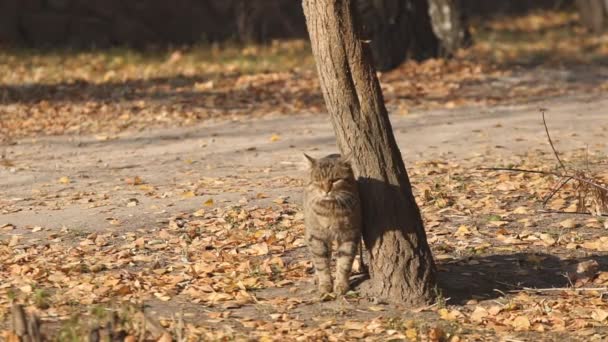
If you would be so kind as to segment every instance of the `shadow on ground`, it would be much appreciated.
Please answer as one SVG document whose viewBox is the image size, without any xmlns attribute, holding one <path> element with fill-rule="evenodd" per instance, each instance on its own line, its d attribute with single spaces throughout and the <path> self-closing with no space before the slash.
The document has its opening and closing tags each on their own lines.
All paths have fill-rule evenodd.
<svg viewBox="0 0 608 342">
<path fill-rule="evenodd" d="M 561 259 L 552 255 L 541 253 L 519 253 L 515 254 L 495 255 L 476 257 L 472 257 L 438 265 L 439 273 L 439 285 L 443 290 L 443 294 L 453 304 L 463 304 L 472 299 L 486 300 L 501 297 L 509 292 L 521 290 L 525 288 L 562 288 L 571 286 L 570 280 L 566 277 L 566 273 L 570 268 L 575 268 L 578 263 L 589 260 L 594 260 L 598 262 L 600 271 L 608 269 L 608 256 L 595 255 L 574 259 Z"/>
</svg>

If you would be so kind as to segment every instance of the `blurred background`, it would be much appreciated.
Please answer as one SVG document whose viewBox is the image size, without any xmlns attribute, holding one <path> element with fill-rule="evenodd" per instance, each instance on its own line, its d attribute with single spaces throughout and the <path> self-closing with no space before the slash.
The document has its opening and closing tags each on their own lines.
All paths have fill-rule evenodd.
<svg viewBox="0 0 608 342">
<path fill-rule="evenodd" d="M 229 42 L 252 43 L 267 43 L 277 39 L 291 39 L 306 38 L 306 30 L 300 1 L 290 0 L 212 0 L 200 1 L 190 0 L 164 1 L 160 0 L 130 1 L 126 2 L 117 0 L 99 1 L 75 0 L 1 0 L 0 5 L 0 42 L 6 46 L 97 48 L 105 48 L 113 46 L 128 46 L 136 48 L 165 45 Z M 376 49 L 397 50 L 406 50 L 402 45 L 410 45 L 410 56 L 419 58 L 437 56 L 437 49 L 446 54 L 470 41 L 469 20 L 478 21 L 500 16 L 523 14 L 531 11 L 562 10 L 578 11 L 580 24 L 594 32 L 600 32 L 608 25 L 606 0 L 546 0 L 528 1 L 438 0 L 354 0 L 367 32 L 376 44 Z M 394 56 L 395 61 L 382 61 L 382 67 L 386 68 L 395 63 L 399 56 Z M 384 59 L 391 59 L 386 56 L 397 51 L 382 51 Z M 447 38 L 451 33 L 459 38 Z M 433 40 L 439 38 L 439 48 Z"/>
<path fill-rule="evenodd" d="M 79 0 L 0 0 L 0 139 L 41 133 L 48 134 L 77 133 L 190 123 L 209 118 L 323 111 L 300 0 L 189 0 L 101 1 Z M 404 114 L 422 108 L 525 102 L 572 92 L 596 92 L 606 88 L 605 73 L 608 57 L 608 0 L 539 0 L 535 1 L 437 0 L 355 0 L 355 5 L 365 38 L 369 40 L 377 69 L 383 72 L 381 78 L 387 103 L 392 113 Z"/>
</svg>

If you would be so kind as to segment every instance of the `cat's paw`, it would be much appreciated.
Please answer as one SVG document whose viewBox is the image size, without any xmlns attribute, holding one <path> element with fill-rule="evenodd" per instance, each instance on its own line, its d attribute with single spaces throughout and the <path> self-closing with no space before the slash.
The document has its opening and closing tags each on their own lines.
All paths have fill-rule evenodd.
<svg viewBox="0 0 608 342">
<path fill-rule="evenodd" d="M 339 295 L 343 295 L 347 293 L 348 292 L 350 287 L 348 283 L 349 282 L 336 282 L 335 286 L 334 287 L 334 292 Z"/>
</svg>

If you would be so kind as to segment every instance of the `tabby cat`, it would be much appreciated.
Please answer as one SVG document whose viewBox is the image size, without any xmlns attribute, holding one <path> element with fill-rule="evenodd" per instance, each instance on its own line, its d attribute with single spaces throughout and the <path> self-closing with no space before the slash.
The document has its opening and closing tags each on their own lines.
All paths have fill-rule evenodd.
<svg viewBox="0 0 608 342">
<path fill-rule="evenodd" d="M 333 292 L 344 295 L 349 289 L 349 276 L 361 237 L 361 213 L 359 195 L 356 181 L 350 163 L 336 153 L 319 159 L 315 159 L 305 154 L 310 164 L 310 171 L 304 194 L 304 216 L 306 231 L 306 239 L 312 256 L 321 295 Z M 336 278 L 333 287 L 330 265 L 333 241 L 337 241 L 336 264 Z"/>
</svg>

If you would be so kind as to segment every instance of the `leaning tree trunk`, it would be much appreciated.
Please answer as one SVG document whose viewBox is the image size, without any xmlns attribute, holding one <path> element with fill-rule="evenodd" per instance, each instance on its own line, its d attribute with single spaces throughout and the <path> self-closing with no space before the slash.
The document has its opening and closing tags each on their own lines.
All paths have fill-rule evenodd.
<svg viewBox="0 0 608 342">
<path fill-rule="evenodd" d="M 353 167 L 359 181 L 364 223 L 363 236 L 369 255 L 370 278 L 367 288 L 369 294 L 393 302 L 420 304 L 432 300 L 435 281 L 435 271 L 433 259 L 426 238 L 419 210 L 416 204 L 406 170 L 394 137 L 378 80 L 373 67 L 369 50 L 355 28 L 351 0 L 303 0 L 304 11 L 311 40 L 312 49 L 316 62 L 322 90 L 341 152 L 351 156 Z"/>
<path fill-rule="evenodd" d="M 460 1 L 454 0 L 428 0 L 429 4 L 429 13 L 431 18 L 433 30 L 435 34 L 439 39 L 441 43 L 441 56 L 451 56 L 460 48 L 465 47 L 471 43 L 471 39 L 470 34 L 466 25 L 466 21 L 460 5 Z"/>
</svg>

